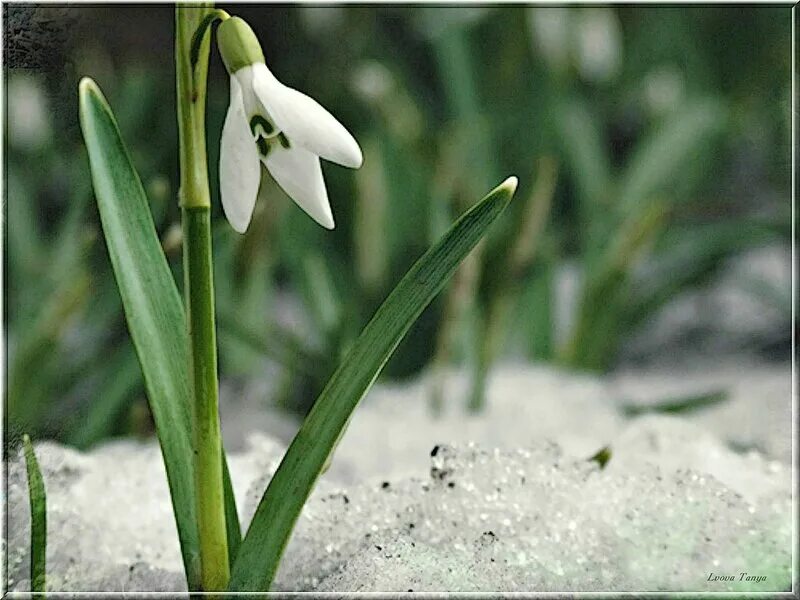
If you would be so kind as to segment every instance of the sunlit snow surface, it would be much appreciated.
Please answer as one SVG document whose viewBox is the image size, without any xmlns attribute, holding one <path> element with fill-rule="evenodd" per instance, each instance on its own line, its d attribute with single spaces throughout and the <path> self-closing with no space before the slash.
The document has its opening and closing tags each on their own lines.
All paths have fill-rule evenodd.
<svg viewBox="0 0 800 600">
<path fill-rule="evenodd" d="M 791 405 L 789 368 L 733 365 L 672 375 L 631 372 L 603 379 L 572 375 L 546 368 L 505 366 L 492 373 L 486 415 L 468 417 L 462 409 L 466 378 L 454 373 L 448 380 L 448 409 L 438 421 L 427 415 L 428 378 L 406 386 L 376 387 L 357 411 L 328 472 L 321 479 L 298 524 L 275 583 L 277 589 L 331 591 L 525 591 L 790 590 L 791 581 Z M 83 454 L 47 442 L 36 446 L 48 492 L 48 588 L 52 590 L 183 590 L 180 555 L 160 453 L 156 444 L 120 440 Z M 228 455 L 242 518 L 247 523 L 286 443 L 244 428 L 231 443 L 245 450 Z M 28 514 L 24 467 L 17 456 L 9 465 L 8 564 L 11 589 L 28 590 Z M 627 419 L 619 407 L 716 389 L 720 384 L 732 392 L 726 402 L 680 417 L 648 415 Z M 614 455 L 604 470 L 586 458 L 608 443 Z M 712 575 L 734 576 L 735 581 L 709 580 Z"/>
</svg>

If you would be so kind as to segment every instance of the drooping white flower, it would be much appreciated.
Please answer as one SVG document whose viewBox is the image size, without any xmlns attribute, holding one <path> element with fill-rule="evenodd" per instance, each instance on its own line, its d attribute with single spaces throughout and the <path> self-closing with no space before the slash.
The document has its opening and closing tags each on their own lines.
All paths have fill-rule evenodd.
<svg viewBox="0 0 800 600">
<path fill-rule="evenodd" d="M 260 163 L 264 165 L 281 188 L 307 213 L 324 228 L 333 229 L 334 223 L 319 159 L 323 158 L 350 168 L 359 168 L 363 160 L 361 149 L 350 133 L 325 109 L 310 97 L 281 83 L 266 66 L 261 48 L 251 28 L 240 18 L 232 17 L 219 24 L 218 41 L 223 60 L 230 75 L 230 104 L 222 131 L 220 158 L 220 188 L 222 205 L 227 218 L 236 231 L 242 233 L 247 229 L 252 215 L 261 177 Z"/>
</svg>

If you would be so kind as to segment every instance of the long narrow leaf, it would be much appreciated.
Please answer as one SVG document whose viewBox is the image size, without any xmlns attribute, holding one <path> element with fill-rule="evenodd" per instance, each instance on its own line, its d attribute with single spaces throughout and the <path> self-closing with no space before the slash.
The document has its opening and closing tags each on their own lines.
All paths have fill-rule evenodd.
<svg viewBox="0 0 800 600">
<path fill-rule="evenodd" d="M 233 567 L 234 561 L 242 541 L 241 528 L 236 507 L 236 503 L 227 462 L 224 458 L 223 453 L 223 478 L 226 526 L 226 535 L 228 547 L 228 552 L 229 568 Z"/>
<path fill-rule="evenodd" d="M 117 418 L 122 412 L 140 381 L 140 371 L 134 351 L 128 343 L 108 357 L 107 368 L 93 396 L 93 400 L 86 413 L 79 415 L 79 421 L 68 439 L 68 443 L 82 450 L 109 436 Z"/>
<path fill-rule="evenodd" d="M 621 407 L 624 414 L 629 417 L 633 417 L 645 414 L 682 414 L 695 411 L 718 404 L 728 399 L 728 393 L 721 389 L 702 393 L 695 394 L 683 397 L 671 398 L 667 398 L 650 405 L 641 405 L 629 403 L 623 404 Z"/>
<path fill-rule="evenodd" d="M 570 342 L 562 349 L 561 358 L 569 366 L 595 370 L 601 370 L 607 367 L 620 340 L 620 323 L 626 318 L 623 313 L 624 301 L 629 295 L 630 276 L 637 259 L 662 230 L 667 214 L 666 203 L 654 201 L 646 204 L 628 218 L 618 230 L 605 253 L 597 260 L 594 272 L 589 274 L 583 291 L 577 319 Z"/>
<path fill-rule="evenodd" d="M 31 591 L 35 593 L 45 593 L 46 575 L 46 536 L 47 532 L 46 517 L 46 495 L 42 475 L 29 437 L 26 433 L 23 438 L 23 443 L 27 474 L 29 494 L 31 523 L 30 528 L 30 567 Z"/>
<path fill-rule="evenodd" d="M 724 106 L 711 98 L 693 103 L 681 110 L 668 120 L 656 131 L 639 144 L 620 181 L 618 204 L 621 214 L 625 214 L 650 197 L 663 195 L 662 187 L 672 180 L 681 180 L 687 175 L 679 170 L 698 160 L 699 152 L 705 142 L 720 131 L 725 119 Z"/>
<path fill-rule="evenodd" d="M 723 221 L 680 227 L 670 227 L 664 233 L 660 251 L 656 253 L 656 266 L 647 276 L 639 276 L 635 282 L 636 294 L 628 298 L 623 328 L 631 329 L 639 325 L 677 295 L 707 281 L 726 264 L 726 260 L 737 253 L 758 245 L 781 239 L 782 233 L 779 227 L 750 218 L 734 218 Z"/>
<path fill-rule="evenodd" d="M 187 370 L 189 362 L 185 315 L 182 302 L 159 242 L 143 187 L 123 143 L 111 109 L 96 84 L 88 78 L 80 83 L 80 120 L 88 152 L 95 193 L 108 249 L 124 308 L 130 334 L 139 359 L 165 463 L 189 589 L 199 589 L 199 543 L 196 523 L 190 409 L 190 390 Z M 237 515 L 231 491 L 226 489 L 228 519 Z M 229 527 L 229 535 L 236 535 L 238 522 Z M 228 543 L 234 548 L 238 546 L 238 539 Z M 226 475 L 225 486 L 230 489 L 230 480 Z"/>
<path fill-rule="evenodd" d="M 579 219 L 583 232 L 581 241 L 583 256 L 590 257 L 599 252 L 609 232 L 615 226 L 610 212 L 612 181 L 612 168 L 608 159 L 609 151 L 604 146 L 604 139 L 600 121 L 592 112 L 586 104 L 575 99 L 567 102 L 556 109 L 555 125 L 564 151 L 566 162 L 579 193 Z"/>
<path fill-rule="evenodd" d="M 234 591 L 267 591 L 272 581 L 284 549 L 303 506 L 350 416 L 414 321 L 435 296 L 463 259 L 479 241 L 508 204 L 516 188 L 516 178 L 509 178 L 463 215 L 434 247 L 416 262 L 372 318 L 324 389 L 293 441 L 261 500 L 240 548 L 231 576 L 230 589 Z"/>
<path fill-rule="evenodd" d="M 247 346 L 259 353 L 274 359 L 290 369 L 309 375 L 314 375 L 322 365 L 326 365 L 328 358 L 315 349 L 307 347 L 302 339 L 274 323 L 268 327 L 268 333 L 263 338 L 238 321 L 231 313 L 218 313 L 219 333 Z"/>
<path fill-rule="evenodd" d="M 584 103 L 574 100 L 561 105 L 557 111 L 555 124 L 563 146 L 569 167 L 574 177 L 581 196 L 581 202 L 587 206 L 583 211 L 585 217 L 590 217 L 596 210 L 602 210 L 602 203 L 608 200 L 607 196 L 611 185 L 611 166 L 608 161 L 608 150 L 603 147 L 604 141 L 598 120 Z"/>
</svg>

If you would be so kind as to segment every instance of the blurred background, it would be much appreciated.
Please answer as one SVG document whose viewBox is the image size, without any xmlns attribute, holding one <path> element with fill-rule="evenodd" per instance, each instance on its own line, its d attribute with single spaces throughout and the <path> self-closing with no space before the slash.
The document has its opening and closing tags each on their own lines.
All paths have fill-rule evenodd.
<svg viewBox="0 0 800 600">
<path fill-rule="evenodd" d="M 226 224 L 217 197 L 218 144 L 228 100 L 228 79 L 215 48 L 211 52 L 207 126 L 215 220 L 215 265 L 223 405 L 245 397 L 291 418 L 305 413 L 355 336 L 410 265 L 464 210 L 510 174 L 521 182 L 510 209 L 409 333 L 381 377 L 398 382 L 424 374 L 430 379 L 429 413 L 483 410 L 486 375 L 497 361 L 534 362 L 596 373 L 654 365 L 662 367 L 741 356 L 789 365 L 791 334 L 791 7 L 618 6 L 614 7 L 287 5 L 224 5 L 225 9 L 248 20 L 261 39 L 268 64 L 280 80 L 313 96 L 353 132 L 364 150 L 365 165 L 358 171 L 323 165 L 337 227 L 332 233 L 319 228 L 266 176 L 250 229 L 241 237 Z M 7 5 L 3 6 L 6 97 L 6 244 L 4 250 L 8 441 L 23 431 L 86 448 L 108 437 L 152 432 L 143 386 L 102 237 L 77 116 L 77 83 L 84 74 L 94 78 L 108 97 L 149 198 L 157 228 L 181 286 L 172 6 Z M 472 388 L 467 397 L 450 397 L 439 376 L 454 367 L 468 370 Z"/>
</svg>

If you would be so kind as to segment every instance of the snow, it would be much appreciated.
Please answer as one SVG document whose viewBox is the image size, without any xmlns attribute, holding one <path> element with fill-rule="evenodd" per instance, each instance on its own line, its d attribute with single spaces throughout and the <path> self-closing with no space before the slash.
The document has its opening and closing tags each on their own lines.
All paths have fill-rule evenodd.
<svg viewBox="0 0 800 600">
<path fill-rule="evenodd" d="M 718 361 L 712 368 L 702 363 L 687 366 L 677 371 L 651 370 L 622 371 L 616 374 L 611 381 L 615 397 L 633 405 L 647 406 L 664 399 L 685 397 L 723 391 L 727 394 L 726 400 L 690 416 L 691 421 L 703 427 L 734 447 L 759 450 L 769 456 L 790 463 L 792 455 L 791 369 L 789 364 L 767 364 L 740 360 Z"/>
<path fill-rule="evenodd" d="M 405 386 L 376 386 L 356 412 L 329 468 L 303 511 L 275 582 L 276 589 L 326 591 L 678 591 L 779 591 L 791 588 L 791 406 L 789 366 L 733 363 L 678 373 L 628 371 L 604 378 L 572 374 L 548 368 L 505 364 L 491 373 L 486 413 L 476 417 L 463 410 L 467 378 L 457 371 L 448 375 L 446 411 L 440 420 L 430 417 L 427 402 L 431 382 L 426 376 Z M 178 544 L 161 457 L 155 441 L 118 440 L 82 453 L 45 441 L 36 446 L 48 493 L 48 589 L 63 591 L 185 591 Z M 239 419 L 243 429 L 226 431 L 230 468 L 242 520 L 247 523 L 286 446 L 284 421 L 278 437 L 257 432 L 267 419 Z M 24 465 L 18 454 L 8 462 L 8 551 L 9 589 L 28 590 L 28 512 Z M 646 406 L 664 399 L 718 388 L 729 389 L 727 401 L 688 414 L 625 416 L 623 405 Z M 604 470 L 587 458 L 607 444 L 613 455 Z"/>
<path fill-rule="evenodd" d="M 712 478 L 690 469 L 664 470 L 640 463 L 604 473 L 594 463 L 565 458 L 555 446 L 540 444 L 529 450 L 487 451 L 472 447 L 439 446 L 428 479 L 358 490 L 336 519 L 326 518 L 323 525 L 302 523 L 295 547 L 313 548 L 322 526 L 322 539 L 336 541 L 332 548 L 316 549 L 319 559 L 295 563 L 290 553 L 283 571 L 292 584 L 300 573 L 308 577 L 303 586 L 321 577 L 316 589 L 323 591 L 495 591 L 700 590 L 787 589 L 790 579 L 790 515 L 788 503 L 777 499 L 753 506 Z M 757 572 L 769 578 L 757 585 L 737 582 L 724 586 L 707 584 L 710 571 Z M 314 564 L 315 571 L 302 568 Z"/>
<path fill-rule="evenodd" d="M 526 447 L 544 439 L 554 440 L 577 456 L 589 456 L 609 441 L 614 432 L 622 426 L 623 418 L 615 408 L 609 385 L 598 377 L 572 374 L 554 368 L 517 365 L 504 365 L 494 370 L 490 376 L 484 414 L 467 413 L 465 400 L 468 396 L 469 377 L 465 371 L 453 371 L 446 375 L 444 415 L 437 419 L 432 417 L 428 406 L 433 383 L 428 376 L 406 385 L 378 386 L 356 411 L 333 459 L 331 470 L 342 481 L 357 482 L 367 478 L 395 477 L 423 472 L 427 467 L 427 456 L 421 450 L 442 442 L 475 442 L 482 446 L 508 448 Z M 364 451 L 370 448 L 380 448 L 379 452 Z"/>
</svg>

